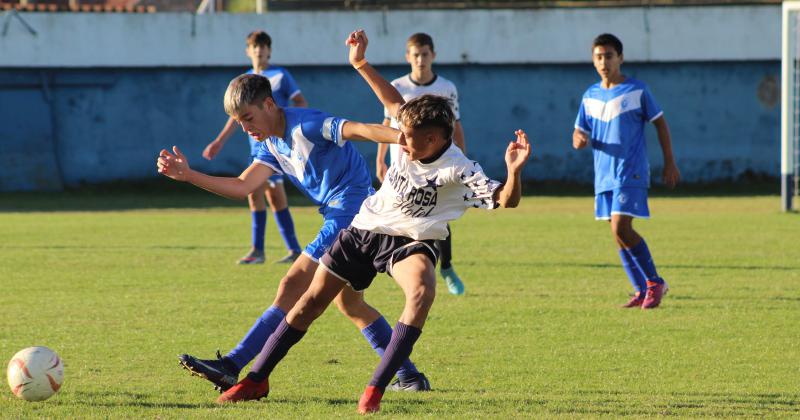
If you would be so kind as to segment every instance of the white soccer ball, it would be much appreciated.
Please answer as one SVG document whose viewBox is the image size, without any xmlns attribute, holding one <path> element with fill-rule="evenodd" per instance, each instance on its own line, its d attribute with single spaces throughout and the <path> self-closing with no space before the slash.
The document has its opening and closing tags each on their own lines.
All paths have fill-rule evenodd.
<svg viewBox="0 0 800 420">
<path fill-rule="evenodd" d="M 14 395 L 28 401 L 42 401 L 54 395 L 60 388 L 63 382 L 63 365 L 58 355 L 47 347 L 38 346 L 24 349 L 15 354 L 9 363 L 7 373 L 8 382 Z"/>
</svg>

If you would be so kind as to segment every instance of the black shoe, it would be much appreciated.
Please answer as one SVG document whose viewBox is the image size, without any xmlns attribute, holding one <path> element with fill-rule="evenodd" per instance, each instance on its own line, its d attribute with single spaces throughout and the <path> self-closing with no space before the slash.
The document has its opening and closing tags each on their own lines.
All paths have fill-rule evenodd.
<svg viewBox="0 0 800 420">
<path fill-rule="evenodd" d="M 187 354 L 183 354 L 179 356 L 180 364 L 194 375 L 201 377 L 213 383 L 216 389 L 222 392 L 226 391 L 238 382 L 238 374 L 231 371 L 227 368 L 219 351 L 217 351 L 217 360 L 210 359 L 208 360 L 199 359 Z"/>
<path fill-rule="evenodd" d="M 397 379 L 385 389 L 393 391 L 409 391 L 413 392 L 422 391 L 430 391 L 431 387 L 430 382 L 424 374 L 421 372 L 411 378 Z"/>
</svg>

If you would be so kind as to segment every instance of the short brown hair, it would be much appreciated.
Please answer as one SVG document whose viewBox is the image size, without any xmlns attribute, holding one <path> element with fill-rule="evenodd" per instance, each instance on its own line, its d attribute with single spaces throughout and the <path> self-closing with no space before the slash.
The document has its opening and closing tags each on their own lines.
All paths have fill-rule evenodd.
<svg viewBox="0 0 800 420">
<path fill-rule="evenodd" d="M 260 75 L 252 74 L 243 74 L 233 79 L 229 84 L 224 96 L 224 108 L 226 113 L 231 116 L 239 115 L 246 106 L 256 104 L 260 107 L 266 98 L 272 98 L 272 91 L 270 82 L 268 78 Z"/>
<path fill-rule="evenodd" d="M 259 30 L 251 32 L 247 37 L 246 40 L 248 46 L 265 45 L 271 49 L 271 37 L 264 31 Z"/>
<path fill-rule="evenodd" d="M 407 48 L 411 46 L 422 47 L 426 45 L 429 46 L 431 51 L 434 52 L 434 45 L 433 40 L 431 36 L 425 33 L 415 33 L 408 38 L 407 43 Z"/>
<path fill-rule="evenodd" d="M 445 140 L 449 140 L 452 136 L 454 128 L 454 122 L 455 118 L 451 103 L 449 99 L 441 96 L 427 94 L 415 98 L 402 105 L 398 111 L 397 120 L 406 127 L 414 129 L 435 128 L 441 129 Z"/>
</svg>

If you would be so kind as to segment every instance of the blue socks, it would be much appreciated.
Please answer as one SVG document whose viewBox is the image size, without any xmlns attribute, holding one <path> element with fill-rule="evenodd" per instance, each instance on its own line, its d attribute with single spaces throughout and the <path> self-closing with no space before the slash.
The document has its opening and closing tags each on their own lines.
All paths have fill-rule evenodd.
<svg viewBox="0 0 800 420">
<path fill-rule="evenodd" d="M 251 212 L 252 220 L 252 246 L 256 249 L 262 251 L 264 250 L 264 238 L 267 220 L 266 217 L 266 210 L 261 211 L 257 211 Z"/>
<path fill-rule="evenodd" d="M 629 251 L 625 249 L 620 249 L 619 252 L 623 268 L 636 292 L 645 293 L 647 288 L 646 284 L 646 280 L 644 276 L 637 266 Z"/>
<path fill-rule="evenodd" d="M 280 211 L 274 213 L 274 215 L 279 232 L 288 250 L 289 250 L 295 253 L 300 253 L 301 251 L 295 232 L 293 220 L 288 207 Z"/>
<path fill-rule="evenodd" d="M 664 281 L 658 276 L 655 265 L 646 242 L 642 239 L 640 243 L 633 247 L 627 250 L 630 254 L 636 266 L 641 272 L 644 275 L 645 279 L 657 283 L 663 283 Z"/>
<path fill-rule="evenodd" d="M 266 341 L 285 317 L 286 313 L 276 306 L 271 306 L 266 310 L 254 324 L 246 335 L 241 341 L 225 358 L 231 360 L 237 367 L 239 371 L 260 353 Z"/>
<path fill-rule="evenodd" d="M 391 341 L 393 332 L 391 327 L 382 315 L 371 324 L 361 330 L 362 333 L 379 356 L 382 358 Z M 413 363 L 406 357 L 397 371 L 397 376 L 402 379 L 416 376 L 419 372 Z"/>
</svg>

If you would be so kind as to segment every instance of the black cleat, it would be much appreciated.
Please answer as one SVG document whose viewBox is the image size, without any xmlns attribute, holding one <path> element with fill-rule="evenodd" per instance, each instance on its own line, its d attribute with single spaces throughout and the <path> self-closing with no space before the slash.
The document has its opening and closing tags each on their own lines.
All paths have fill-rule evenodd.
<svg viewBox="0 0 800 420">
<path fill-rule="evenodd" d="M 408 391 L 412 392 L 427 391 L 431 390 L 430 382 L 424 374 L 420 372 L 412 378 L 404 378 L 402 381 L 398 378 L 385 389 L 392 391 Z"/>
<path fill-rule="evenodd" d="M 183 354 L 179 356 L 179 362 L 184 368 L 190 371 L 193 376 L 195 375 L 203 378 L 211 382 L 215 385 L 215 389 L 221 392 L 226 391 L 238 382 L 238 373 L 231 372 L 226 366 L 219 351 L 217 351 L 217 360 L 210 359 L 208 360 L 199 359 L 187 354 Z"/>
</svg>

